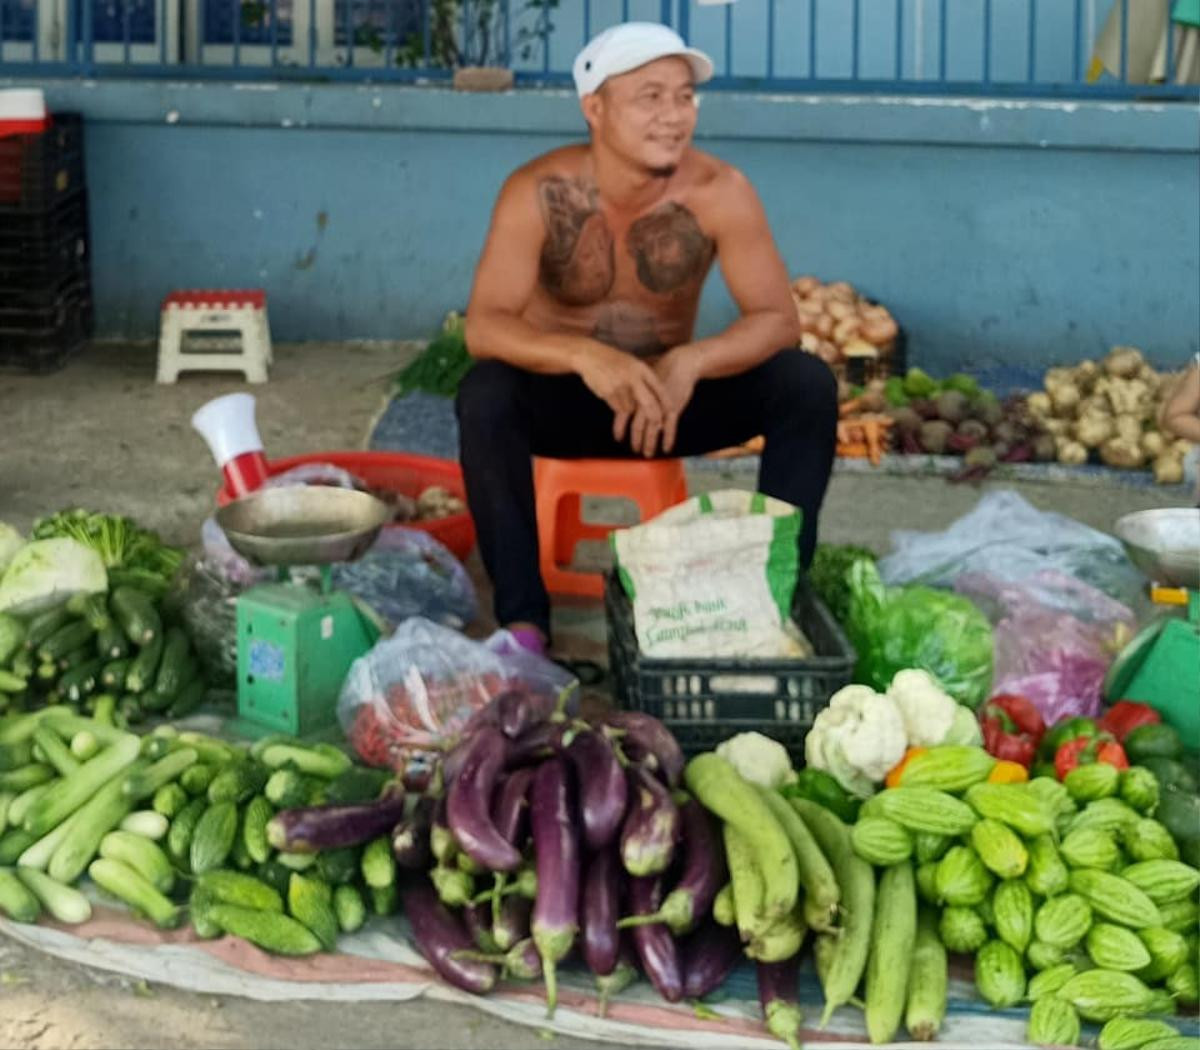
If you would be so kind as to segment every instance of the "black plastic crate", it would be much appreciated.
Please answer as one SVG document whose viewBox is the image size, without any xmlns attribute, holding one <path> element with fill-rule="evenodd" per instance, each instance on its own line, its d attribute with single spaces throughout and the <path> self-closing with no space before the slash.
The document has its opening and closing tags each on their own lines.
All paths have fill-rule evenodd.
<svg viewBox="0 0 1200 1050">
<path fill-rule="evenodd" d="M 0 219 L 8 220 L 13 214 L 46 210 L 71 194 L 83 190 L 85 185 L 83 150 L 83 122 L 79 114 L 61 113 L 53 115 L 51 126 L 44 131 L 0 137 Z"/>
<path fill-rule="evenodd" d="M 48 373 L 61 368 L 87 344 L 93 332 L 94 314 L 90 290 L 78 285 L 68 289 L 52 307 L 40 310 L 0 310 L 0 368 L 37 373 Z"/>
<path fill-rule="evenodd" d="M 842 629 L 803 579 L 798 583 L 791 616 L 813 646 L 816 656 L 805 660 L 711 659 L 668 660 L 644 658 L 638 647 L 631 604 L 614 572 L 606 577 L 605 599 L 610 667 L 620 706 L 652 715 L 667 725 L 687 755 L 709 750 L 739 732 L 758 731 L 782 743 L 795 758 L 802 761 L 805 738 L 815 718 L 836 691 L 850 683 L 856 656 Z"/>
<path fill-rule="evenodd" d="M 71 232 L 87 231 L 88 224 L 87 191 L 80 189 L 64 196 L 49 207 L 5 213 L 0 207 L 0 256 L 9 255 L 41 246 Z"/>
</svg>

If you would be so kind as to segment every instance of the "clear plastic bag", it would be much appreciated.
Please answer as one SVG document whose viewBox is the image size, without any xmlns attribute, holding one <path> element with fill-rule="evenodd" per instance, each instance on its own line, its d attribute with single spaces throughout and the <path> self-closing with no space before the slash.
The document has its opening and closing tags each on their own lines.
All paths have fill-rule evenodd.
<svg viewBox="0 0 1200 1050">
<path fill-rule="evenodd" d="M 995 654 L 994 692 L 1017 693 L 1031 699 L 1049 725 L 1065 717 L 1098 715 L 1101 709 L 1103 680 L 1114 657 L 1132 637 L 1136 627 L 1132 610 L 1089 585 L 1055 570 L 1044 570 L 1016 583 L 985 573 L 965 573 L 955 582 L 955 590 L 971 598 L 988 612 L 994 622 Z"/>
<path fill-rule="evenodd" d="M 370 550 L 358 561 L 334 565 L 332 574 L 334 584 L 361 599 L 389 623 L 397 624 L 417 615 L 451 627 L 461 628 L 472 622 L 478 613 L 476 593 L 465 567 L 442 543 L 425 531 L 403 528 L 390 528 L 382 531 Z"/>
<path fill-rule="evenodd" d="M 885 587 L 874 564 L 863 559 L 849 568 L 850 612 L 846 628 L 857 653 L 855 680 L 884 693 L 897 672 L 911 668 L 926 670 L 938 680 L 944 690 L 960 702 L 974 708 L 990 695 L 993 670 L 993 630 L 987 618 L 973 602 L 960 595 L 923 586 Z"/>
<path fill-rule="evenodd" d="M 472 716 L 501 694 L 519 689 L 553 702 L 565 695 L 566 710 L 573 713 L 578 701 L 578 682 L 565 669 L 521 647 L 507 631 L 497 632 L 483 642 L 474 641 L 457 632 L 422 618 L 412 618 L 402 623 L 391 637 L 379 641 L 370 652 L 354 662 L 343 684 L 338 703 L 338 721 L 360 757 L 369 764 L 389 768 L 411 780 L 420 781 L 440 753 L 452 746 Z"/>
<path fill-rule="evenodd" d="M 179 606 L 181 616 L 211 685 L 229 687 L 236 685 L 237 666 L 236 599 L 248 583 L 227 574 L 228 563 L 205 556 L 195 560 L 188 568 Z"/>
<path fill-rule="evenodd" d="M 879 562 L 880 575 L 888 585 L 916 583 L 949 589 L 962 574 L 981 573 L 1006 581 L 1023 581 L 1043 605 L 1087 620 L 1092 610 L 1084 592 L 1061 588 L 1057 581 L 1067 577 L 1081 582 L 1126 606 L 1135 606 L 1145 584 L 1142 576 L 1129 561 L 1118 539 L 1061 514 L 1039 511 L 1011 489 L 986 493 L 971 511 L 941 533 L 898 531 L 892 533 L 893 552 Z M 1042 587 L 1038 579 L 1051 580 L 1051 586 Z"/>
</svg>

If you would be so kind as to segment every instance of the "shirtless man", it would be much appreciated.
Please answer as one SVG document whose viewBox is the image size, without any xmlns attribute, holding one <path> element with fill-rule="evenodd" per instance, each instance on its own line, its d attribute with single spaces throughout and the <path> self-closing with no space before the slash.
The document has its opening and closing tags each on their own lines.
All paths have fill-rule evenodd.
<svg viewBox="0 0 1200 1050">
<path fill-rule="evenodd" d="M 829 368 L 815 356 L 794 350 L 799 335 L 786 272 L 755 190 L 738 169 L 691 146 L 697 115 L 696 85 L 712 77 L 712 61 L 664 25 L 628 22 L 603 32 L 586 45 L 574 62 L 574 76 L 591 143 L 555 149 L 511 174 L 500 191 L 466 311 L 466 343 L 477 363 L 462 382 L 458 399 L 462 466 L 485 565 L 494 584 L 496 618 L 534 650 L 548 642 L 550 605 L 539 571 L 531 456 L 602 458 L 698 455 L 765 435 L 758 490 L 802 508 L 801 558 L 807 566 L 815 546 L 816 520 L 830 474 L 835 447 L 836 385 Z M 702 287 L 715 259 L 741 315 L 721 334 L 694 340 L 693 329 Z"/>
</svg>

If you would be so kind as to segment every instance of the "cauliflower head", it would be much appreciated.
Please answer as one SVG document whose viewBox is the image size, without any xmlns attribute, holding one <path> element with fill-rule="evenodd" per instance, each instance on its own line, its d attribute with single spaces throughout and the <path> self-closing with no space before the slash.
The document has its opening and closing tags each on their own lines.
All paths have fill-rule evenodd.
<svg viewBox="0 0 1200 1050">
<path fill-rule="evenodd" d="M 829 772 L 847 791 L 864 798 L 873 794 L 876 784 L 883 781 L 888 771 L 900 761 L 908 745 L 900 708 L 892 698 L 861 685 L 851 685 L 839 691 L 830 701 L 829 706 L 818 714 L 806 738 L 806 760 L 809 766 Z"/>
<path fill-rule="evenodd" d="M 909 747 L 933 747 L 943 743 L 954 725 L 959 706 L 955 700 L 942 690 L 936 679 L 926 671 L 917 669 L 899 671 L 893 678 L 887 693 L 895 702 L 902 716 Z"/>
<path fill-rule="evenodd" d="M 743 779 L 768 789 L 776 789 L 794 780 L 796 776 L 787 751 L 782 744 L 762 734 L 755 732 L 743 732 L 732 737 L 717 746 L 716 753 L 730 763 Z"/>
</svg>

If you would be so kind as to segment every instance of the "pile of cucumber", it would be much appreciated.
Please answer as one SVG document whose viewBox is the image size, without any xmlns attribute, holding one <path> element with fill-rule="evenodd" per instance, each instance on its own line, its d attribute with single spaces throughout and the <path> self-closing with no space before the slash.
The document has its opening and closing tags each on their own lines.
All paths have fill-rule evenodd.
<svg viewBox="0 0 1200 1050">
<path fill-rule="evenodd" d="M 268 828 L 278 810 L 314 806 L 344 811 L 352 828 L 356 810 L 370 810 L 391 780 L 387 773 L 356 766 L 344 752 L 328 744 L 306 745 L 289 738 L 269 737 L 248 748 L 164 724 L 141 737 L 59 705 L 0 720 L 0 912 L 16 921 L 35 922 L 45 910 L 60 922 L 81 923 L 91 917 L 91 904 L 75 886 L 85 872 L 98 887 L 164 929 L 188 921 L 202 938 L 232 933 L 276 954 L 300 955 L 334 948 L 339 934 L 359 928 L 369 913 L 390 914 L 396 907 L 395 867 L 389 836 L 320 851 L 283 853 L 272 846 Z"/>
<path fill-rule="evenodd" d="M 24 711 L 42 705 L 68 704 L 85 713 L 97 713 L 102 721 L 123 727 L 135 724 L 151 713 L 177 719 L 194 711 L 205 699 L 205 684 L 198 659 L 184 627 L 165 620 L 160 606 L 150 594 L 130 586 L 119 586 L 108 594 L 77 595 L 55 608 L 26 621 L 0 613 L 0 713 Z"/>
</svg>

